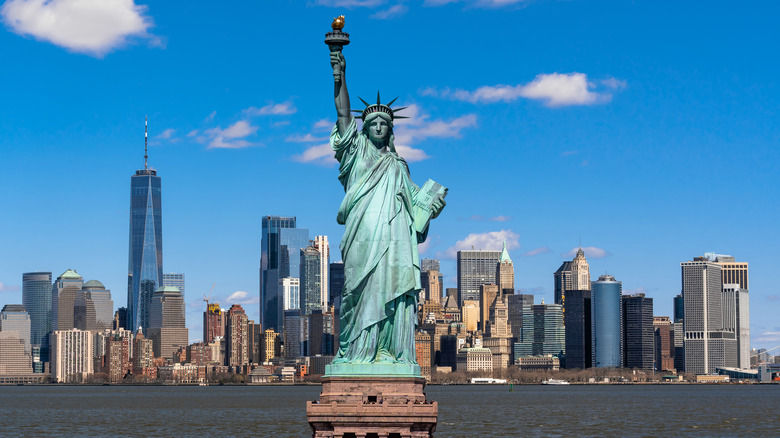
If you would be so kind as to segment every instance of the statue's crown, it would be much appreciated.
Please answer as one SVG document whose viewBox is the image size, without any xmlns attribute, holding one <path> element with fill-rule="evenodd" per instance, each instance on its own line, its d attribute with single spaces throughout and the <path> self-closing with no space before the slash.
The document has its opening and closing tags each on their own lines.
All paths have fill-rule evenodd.
<svg viewBox="0 0 780 438">
<path fill-rule="evenodd" d="M 386 104 L 382 104 L 380 100 L 380 95 L 378 91 L 377 96 L 376 104 L 370 104 L 361 98 L 358 97 L 366 107 L 364 110 L 351 110 L 354 112 L 361 113 L 361 119 L 365 121 L 366 117 L 372 113 L 381 112 L 390 116 L 391 120 L 396 119 L 408 118 L 403 116 L 397 116 L 393 113 L 403 110 L 407 107 L 403 107 L 394 109 L 390 106 L 398 99 L 396 98 Z"/>
</svg>

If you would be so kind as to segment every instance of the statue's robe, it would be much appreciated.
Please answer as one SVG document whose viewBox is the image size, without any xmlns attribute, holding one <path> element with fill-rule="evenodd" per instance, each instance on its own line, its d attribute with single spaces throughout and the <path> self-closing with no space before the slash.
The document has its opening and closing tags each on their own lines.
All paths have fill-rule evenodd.
<svg viewBox="0 0 780 438">
<path fill-rule="evenodd" d="M 340 246 L 344 267 L 345 281 L 341 303 L 339 350 L 333 363 L 405 363 L 416 364 L 415 339 L 417 297 L 421 288 L 419 260 L 417 244 L 426 238 L 414 229 L 413 206 L 414 196 L 419 189 L 411 180 L 406 161 L 394 152 L 382 152 L 373 145 L 363 132 L 359 132 L 354 118 L 342 136 L 335 126 L 329 138 L 339 164 L 339 179 L 346 192 L 338 211 L 337 222 L 346 226 Z"/>
</svg>

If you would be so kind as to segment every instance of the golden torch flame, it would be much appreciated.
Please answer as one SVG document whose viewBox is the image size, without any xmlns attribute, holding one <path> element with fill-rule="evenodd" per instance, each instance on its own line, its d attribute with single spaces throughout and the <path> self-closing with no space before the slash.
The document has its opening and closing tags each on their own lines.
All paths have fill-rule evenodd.
<svg viewBox="0 0 780 438">
<path fill-rule="evenodd" d="M 344 15 L 340 15 L 340 16 L 334 18 L 331 26 L 334 31 L 340 31 L 343 29 L 344 25 L 344 20 L 345 16 Z"/>
</svg>

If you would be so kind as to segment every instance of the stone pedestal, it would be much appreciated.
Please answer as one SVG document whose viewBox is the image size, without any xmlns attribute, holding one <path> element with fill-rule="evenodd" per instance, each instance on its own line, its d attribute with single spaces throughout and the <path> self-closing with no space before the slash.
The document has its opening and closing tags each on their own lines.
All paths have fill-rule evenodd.
<svg viewBox="0 0 780 438">
<path fill-rule="evenodd" d="M 355 376 L 345 377 L 329 376 L 323 378 L 322 392 L 319 401 L 307 402 L 307 416 L 315 438 L 431 438 L 436 427 L 438 408 L 437 402 L 428 402 L 424 393 L 425 379 L 418 377 L 381 377 Z"/>
</svg>

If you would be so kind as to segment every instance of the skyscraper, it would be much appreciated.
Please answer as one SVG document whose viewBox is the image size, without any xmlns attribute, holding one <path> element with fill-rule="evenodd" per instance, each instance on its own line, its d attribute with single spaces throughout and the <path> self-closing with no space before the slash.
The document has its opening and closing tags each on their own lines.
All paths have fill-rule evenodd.
<svg viewBox="0 0 780 438">
<path fill-rule="evenodd" d="M 509 255 L 507 248 L 506 241 L 503 242 L 503 247 L 497 267 L 497 275 L 499 290 L 501 295 L 514 293 L 515 277 L 513 263 Z"/>
<path fill-rule="evenodd" d="M 496 300 L 500 298 L 500 291 L 497 285 L 493 284 L 485 284 L 480 286 L 480 310 L 479 329 L 484 332 L 487 331 L 487 326 L 490 314 L 490 310 Z"/>
<path fill-rule="evenodd" d="M 30 272 L 23 274 L 22 300 L 25 308 L 29 314 L 31 322 L 30 341 L 31 345 L 38 345 L 42 346 L 41 356 L 43 361 L 48 361 L 48 335 L 52 328 L 53 315 L 52 314 L 53 299 L 52 276 L 51 272 Z"/>
<path fill-rule="evenodd" d="M 227 313 L 226 344 L 226 360 L 225 365 L 232 366 L 240 366 L 249 363 L 249 351 L 250 341 L 247 336 L 248 332 L 248 319 L 243 307 L 237 304 L 233 304 L 230 308 Z"/>
<path fill-rule="evenodd" d="M 564 330 L 562 306 L 555 304 L 545 304 L 543 301 L 541 305 L 524 306 L 523 313 L 522 335 L 520 340 L 514 344 L 514 357 L 551 354 L 557 356 L 565 355 L 565 334 Z"/>
<path fill-rule="evenodd" d="M 7 334 L 15 333 L 19 339 L 23 341 L 25 347 L 25 351 L 31 352 L 31 320 L 30 316 L 23 305 L 13 304 L 6 304 L 0 312 L 0 332 Z"/>
<path fill-rule="evenodd" d="M 136 171 L 131 178 L 130 223 L 128 269 L 128 278 L 127 329 L 136 332 L 139 327 L 149 327 L 149 308 L 153 294 L 162 284 L 163 264 L 162 241 L 161 180 L 156 171 L 148 167 L 148 155 L 145 147 L 144 168 Z"/>
<path fill-rule="evenodd" d="M 748 262 L 736 262 L 734 257 L 726 255 L 717 255 L 714 261 L 721 266 L 723 288 L 724 292 L 728 292 L 728 296 L 734 300 L 734 316 L 736 319 L 734 326 L 737 337 L 737 363 L 739 368 L 750 368 L 750 340 L 749 317 L 749 297 L 748 266 Z"/>
<path fill-rule="evenodd" d="M 440 265 L 440 261 L 437 259 L 433 259 L 423 258 L 421 261 L 421 272 L 425 272 L 433 270 L 441 272 Z"/>
<path fill-rule="evenodd" d="M 203 343 L 211 343 L 218 337 L 224 337 L 224 328 L 225 324 L 224 319 L 224 314 L 220 307 L 219 303 L 207 303 L 207 307 L 203 315 L 204 320 L 203 325 Z"/>
<path fill-rule="evenodd" d="M 487 284 L 498 285 L 497 270 L 501 255 L 501 251 L 477 250 L 462 250 L 457 252 L 457 260 L 458 288 L 459 302 L 462 307 L 464 301 L 469 300 L 480 301 L 480 286 Z"/>
<path fill-rule="evenodd" d="M 654 370 L 654 339 L 653 316 L 653 299 L 645 297 L 643 292 L 631 295 L 622 295 L 623 326 L 623 365 L 627 368 L 637 368 L 648 371 Z"/>
<path fill-rule="evenodd" d="M 622 316 L 621 305 L 622 283 L 617 281 L 610 275 L 603 275 L 591 285 L 591 323 L 592 345 L 592 362 L 594 367 L 611 367 L 618 368 L 622 366 Z"/>
<path fill-rule="evenodd" d="M 162 280 L 162 286 L 171 286 L 175 287 L 179 290 L 183 297 L 186 297 L 185 290 L 185 273 L 164 273 Z"/>
<path fill-rule="evenodd" d="M 114 305 L 111 298 L 111 294 L 100 281 L 94 280 L 90 280 L 83 285 L 82 292 L 78 296 L 76 302 L 76 314 L 74 317 L 76 320 L 76 327 L 85 330 L 102 330 L 112 328 L 113 317 L 114 313 L 113 309 Z"/>
<path fill-rule="evenodd" d="M 572 290 L 590 290 L 591 285 L 589 269 L 589 265 L 586 259 L 582 248 L 579 248 L 572 262 L 571 268 L 572 274 Z"/>
<path fill-rule="evenodd" d="M 591 290 L 567 290 L 564 312 L 566 316 L 565 333 L 566 354 L 565 363 L 565 368 L 570 369 L 582 369 L 592 367 L 591 302 Z"/>
<path fill-rule="evenodd" d="M 554 274 L 554 302 L 565 307 L 565 292 L 573 289 L 572 284 L 573 284 L 572 277 L 572 261 L 564 261 L 562 264 Z"/>
<path fill-rule="evenodd" d="M 684 313 L 684 302 L 682 294 L 678 294 L 678 295 L 674 297 L 673 306 L 674 304 L 673 311 L 674 311 L 673 316 L 673 323 L 680 323 L 683 321 Z"/>
<path fill-rule="evenodd" d="M 188 330 L 185 323 L 185 307 L 183 298 L 177 288 L 168 286 L 159 288 L 153 295 L 149 310 L 149 329 L 144 328 L 148 336 L 153 342 L 153 348 L 155 356 L 170 359 L 177 350 L 188 345 Z"/>
<path fill-rule="evenodd" d="M 344 286 L 344 263 L 339 261 L 339 262 L 330 263 L 329 268 L 329 292 L 330 304 L 334 305 L 337 312 L 340 307 L 341 294 Z"/>
<path fill-rule="evenodd" d="M 292 310 L 299 310 L 301 301 L 300 280 L 297 278 L 291 278 L 287 277 L 279 280 L 281 291 L 282 289 L 283 305 L 283 311 Z"/>
<path fill-rule="evenodd" d="M 420 302 L 428 301 L 432 303 L 440 303 L 442 298 L 442 293 L 439 270 L 429 270 L 427 271 L 421 271 L 421 281 L 422 289 L 420 297 Z"/>
<path fill-rule="evenodd" d="M 75 327 L 74 313 L 77 296 L 82 293 L 83 279 L 76 271 L 69 269 L 58 277 L 53 286 L 53 308 L 52 312 L 54 317 L 53 326 L 59 330 L 69 330 Z"/>
<path fill-rule="evenodd" d="M 658 371 L 674 370 L 674 348 L 672 334 L 673 333 L 671 319 L 667 316 L 653 316 L 654 338 L 655 369 Z"/>
<path fill-rule="evenodd" d="M 735 299 L 733 294 L 724 293 L 722 281 L 722 265 L 705 257 L 695 257 L 694 261 L 681 262 L 682 278 L 682 293 L 684 301 L 684 316 L 683 320 L 684 336 L 685 371 L 689 373 L 698 374 L 715 373 L 717 367 L 738 367 L 738 347 L 736 329 Z"/>
<path fill-rule="evenodd" d="M 319 261 L 320 259 L 320 308 L 325 309 L 330 302 L 329 293 L 330 250 L 329 246 L 328 237 L 324 235 L 316 236 L 315 235 L 314 246 L 320 254 Z"/>
<path fill-rule="evenodd" d="M 81 382 L 85 378 L 93 374 L 93 333 L 76 329 L 54 330 L 50 336 L 51 354 L 51 372 L 53 380 L 60 383 L 73 382 Z"/>
<path fill-rule="evenodd" d="M 299 278 L 300 249 L 309 245 L 308 229 L 296 229 L 296 217 L 266 216 L 262 218 L 260 285 L 261 283 L 260 309 L 261 325 L 266 329 L 271 328 L 278 332 L 282 330 L 284 309 L 282 291 L 280 287 L 280 279 L 288 277 L 293 278 Z"/>
<path fill-rule="evenodd" d="M 321 254 L 315 245 L 300 249 L 300 307 L 302 316 L 310 315 L 316 309 L 323 310 L 321 279 Z"/>
</svg>

